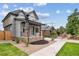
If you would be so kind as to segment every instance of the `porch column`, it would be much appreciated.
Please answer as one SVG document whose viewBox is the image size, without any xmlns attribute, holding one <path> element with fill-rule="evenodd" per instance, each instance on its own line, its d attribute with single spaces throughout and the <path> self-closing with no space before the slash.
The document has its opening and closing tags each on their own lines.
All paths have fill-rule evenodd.
<svg viewBox="0 0 79 59">
<path fill-rule="evenodd" d="M 29 23 L 25 23 L 25 31 L 24 35 L 26 38 L 26 43 L 28 47 L 29 41 Z"/>
<path fill-rule="evenodd" d="M 43 36 L 41 26 L 40 28 L 40 36 L 42 40 L 43 38 Z"/>
</svg>

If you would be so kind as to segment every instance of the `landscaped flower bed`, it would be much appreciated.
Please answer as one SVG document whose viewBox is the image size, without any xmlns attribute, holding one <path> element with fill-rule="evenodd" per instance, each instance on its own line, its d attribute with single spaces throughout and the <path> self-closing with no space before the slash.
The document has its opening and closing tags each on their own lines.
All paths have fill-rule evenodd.
<svg viewBox="0 0 79 59">
<path fill-rule="evenodd" d="M 58 56 L 79 56 L 79 43 L 69 43 L 67 42 L 60 50 L 57 55 Z"/>
<path fill-rule="evenodd" d="M 20 50 L 16 47 L 9 43 L 0 43 L 0 56 L 26 56 L 29 55 Z"/>
</svg>

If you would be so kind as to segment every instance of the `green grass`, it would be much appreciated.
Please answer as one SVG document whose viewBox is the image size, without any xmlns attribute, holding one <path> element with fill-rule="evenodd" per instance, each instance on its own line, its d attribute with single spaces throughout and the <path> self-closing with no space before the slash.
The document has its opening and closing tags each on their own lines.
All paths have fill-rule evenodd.
<svg viewBox="0 0 79 59">
<path fill-rule="evenodd" d="M 67 42 L 60 50 L 57 55 L 58 56 L 79 56 L 79 44 L 77 43 L 69 43 Z"/>
<path fill-rule="evenodd" d="M 0 56 L 26 56 L 28 55 L 16 47 L 9 43 L 0 43 Z"/>
</svg>

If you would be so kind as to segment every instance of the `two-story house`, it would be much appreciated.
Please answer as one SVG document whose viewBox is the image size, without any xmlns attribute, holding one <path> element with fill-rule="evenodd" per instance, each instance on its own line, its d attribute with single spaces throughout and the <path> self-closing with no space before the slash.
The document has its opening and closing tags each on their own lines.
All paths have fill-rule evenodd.
<svg viewBox="0 0 79 59">
<path fill-rule="evenodd" d="M 43 25 L 39 22 L 37 21 L 39 20 L 37 15 L 35 11 L 34 10 L 30 11 L 16 10 L 15 11 L 9 12 L 3 20 L 2 19 L 4 30 L 10 31 L 13 35 L 15 37 L 28 37 L 29 38 L 29 42 L 33 42 L 39 40 L 43 39 L 42 38 L 41 25 Z"/>
</svg>

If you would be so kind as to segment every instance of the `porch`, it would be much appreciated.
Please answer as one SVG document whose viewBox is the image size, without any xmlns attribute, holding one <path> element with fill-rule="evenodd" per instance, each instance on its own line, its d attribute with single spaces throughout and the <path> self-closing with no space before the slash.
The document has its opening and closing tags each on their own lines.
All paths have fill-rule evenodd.
<svg viewBox="0 0 79 59">
<path fill-rule="evenodd" d="M 26 37 L 29 42 L 30 43 L 36 41 L 44 39 L 43 38 L 42 34 L 41 27 L 42 24 L 38 22 L 34 21 L 28 20 L 28 23 L 27 23 L 21 19 L 18 21 L 16 18 L 15 23 L 16 23 L 15 26 L 16 28 L 15 29 L 16 32 L 15 33 L 16 37 Z M 16 26 L 17 26 L 18 27 L 16 27 Z M 18 29 L 20 30 L 17 30 Z"/>
</svg>

